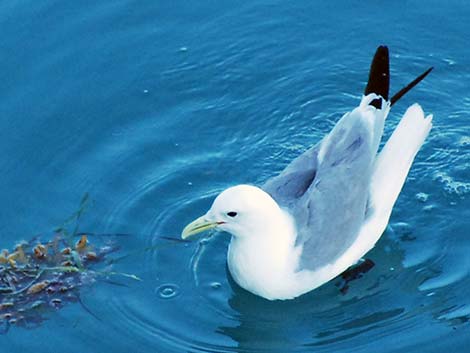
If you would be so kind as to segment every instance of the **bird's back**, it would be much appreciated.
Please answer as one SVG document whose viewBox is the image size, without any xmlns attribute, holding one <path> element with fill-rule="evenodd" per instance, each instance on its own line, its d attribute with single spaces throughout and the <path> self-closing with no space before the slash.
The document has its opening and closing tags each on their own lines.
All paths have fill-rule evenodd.
<svg viewBox="0 0 470 353">
<path fill-rule="evenodd" d="M 385 117 L 388 112 L 388 105 L 384 102 L 383 109 L 377 109 L 368 104 L 377 98 L 374 94 L 364 98 L 359 107 L 344 115 L 331 132 L 319 144 L 296 159 L 278 176 L 271 179 L 262 187 L 283 207 L 288 207 L 296 222 L 297 230 L 297 244 L 303 247 L 300 263 L 300 269 L 313 270 L 333 262 L 339 257 L 354 243 L 364 219 L 368 199 L 371 176 Z"/>
</svg>

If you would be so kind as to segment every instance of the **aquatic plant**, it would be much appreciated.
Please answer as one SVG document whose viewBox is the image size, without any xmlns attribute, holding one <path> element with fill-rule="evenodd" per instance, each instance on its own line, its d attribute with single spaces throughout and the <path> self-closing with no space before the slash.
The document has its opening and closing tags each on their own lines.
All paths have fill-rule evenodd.
<svg viewBox="0 0 470 353">
<path fill-rule="evenodd" d="M 91 313 L 80 300 L 80 290 L 85 285 L 89 285 L 113 275 L 117 275 L 139 280 L 137 276 L 129 274 L 114 272 L 109 270 L 113 260 L 108 256 L 119 249 L 114 235 L 106 235 L 78 233 L 78 225 L 82 214 L 88 202 L 88 194 L 81 201 L 79 210 L 75 213 L 60 227 L 49 234 L 34 237 L 28 241 L 21 241 L 11 250 L 3 249 L 0 253 L 0 333 L 6 333 L 12 325 L 29 328 L 38 326 L 47 318 L 46 314 L 51 311 L 61 309 L 66 303 L 75 302 L 80 303 L 84 309 Z M 73 232 L 68 231 L 72 224 Z"/>
</svg>

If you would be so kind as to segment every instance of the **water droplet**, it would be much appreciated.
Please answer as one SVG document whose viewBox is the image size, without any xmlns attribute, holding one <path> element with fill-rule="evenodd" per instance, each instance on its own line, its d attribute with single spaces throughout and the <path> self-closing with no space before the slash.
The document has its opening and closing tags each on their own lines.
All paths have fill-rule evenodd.
<svg viewBox="0 0 470 353">
<path fill-rule="evenodd" d="M 421 202 L 426 202 L 428 199 L 429 195 L 425 193 L 421 192 L 420 192 L 416 194 L 416 199 Z"/>
<path fill-rule="evenodd" d="M 459 196 L 463 196 L 469 192 L 470 192 L 470 183 L 467 182 L 454 180 L 454 178 L 443 172 L 439 172 L 434 175 L 434 179 L 444 184 L 444 190 L 449 194 L 453 194 Z"/>
<path fill-rule="evenodd" d="M 427 205 L 423 207 L 423 211 L 424 211 L 428 212 L 433 210 L 437 207 L 434 205 Z"/>
<path fill-rule="evenodd" d="M 398 222 L 391 225 L 391 226 L 395 233 L 398 238 L 402 241 L 412 241 L 416 239 L 416 238 L 413 234 L 413 230 L 410 224 L 409 224 L 405 222 Z"/>
<path fill-rule="evenodd" d="M 210 284 L 211 288 L 216 290 L 221 288 L 222 284 L 221 286 L 221 283 L 217 282 L 213 282 Z"/>
<path fill-rule="evenodd" d="M 465 146 L 470 145 L 470 136 L 464 136 L 460 138 L 459 143 L 460 146 Z"/>
<path fill-rule="evenodd" d="M 456 63 L 453 59 L 447 58 L 445 58 L 442 60 L 450 66 L 455 65 Z"/>
<path fill-rule="evenodd" d="M 165 299 L 170 299 L 176 297 L 179 293 L 179 287 L 173 284 L 165 284 L 158 287 L 156 291 L 160 298 Z"/>
</svg>

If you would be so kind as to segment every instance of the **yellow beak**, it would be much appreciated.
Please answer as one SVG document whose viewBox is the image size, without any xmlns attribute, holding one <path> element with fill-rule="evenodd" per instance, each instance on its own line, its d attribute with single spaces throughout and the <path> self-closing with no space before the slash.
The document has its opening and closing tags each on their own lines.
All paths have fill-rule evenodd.
<svg viewBox="0 0 470 353">
<path fill-rule="evenodd" d="M 216 222 L 211 221 L 207 220 L 206 216 L 202 216 L 187 225 L 183 230 L 181 234 L 182 239 L 186 239 L 191 236 L 207 230 L 212 229 L 218 226 L 218 223 Z"/>
</svg>

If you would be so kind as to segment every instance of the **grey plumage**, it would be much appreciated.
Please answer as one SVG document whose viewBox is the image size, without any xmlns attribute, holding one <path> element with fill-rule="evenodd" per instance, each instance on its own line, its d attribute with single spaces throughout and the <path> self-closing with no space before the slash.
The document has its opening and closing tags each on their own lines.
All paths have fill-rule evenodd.
<svg viewBox="0 0 470 353">
<path fill-rule="evenodd" d="M 344 116 L 327 137 L 293 161 L 281 174 L 267 181 L 263 189 L 271 195 L 281 207 L 288 208 L 296 220 L 298 233 L 296 243 L 303 246 L 299 271 L 304 269 L 313 270 L 333 262 L 349 248 L 356 238 L 360 227 L 365 217 L 369 188 L 373 165 L 378 146 L 378 140 L 374 133 L 357 114 L 349 113 Z M 323 250 L 318 253 L 315 248 Z"/>
<path fill-rule="evenodd" d="M 353 112 L 345 115 L 325 138 L 291 162 L 281 174 L 267 181 L 262 188 L 272 196 L 281 207 L 288 209 L 296 221 L 298 231 L 296 245 L 303 245 L 299 271 L 304 269 L 313 270 L 334 262 L 354 243 L 362 223 L 367 215 L 367 204 L 373 168 L 383 129 L 383 121 L 379 122 L 372 129 Z M 389 55 L 387 46 L 379 46 L 370 67 L 369 78 L 364 95 L 373 93 L 378 95 L 368 104 L 380 110 L 384 109 L 389 92 Z M 390 99 L 390 107 L 428 75 L 432 68 L 429 68 Z"/>
</svg>

